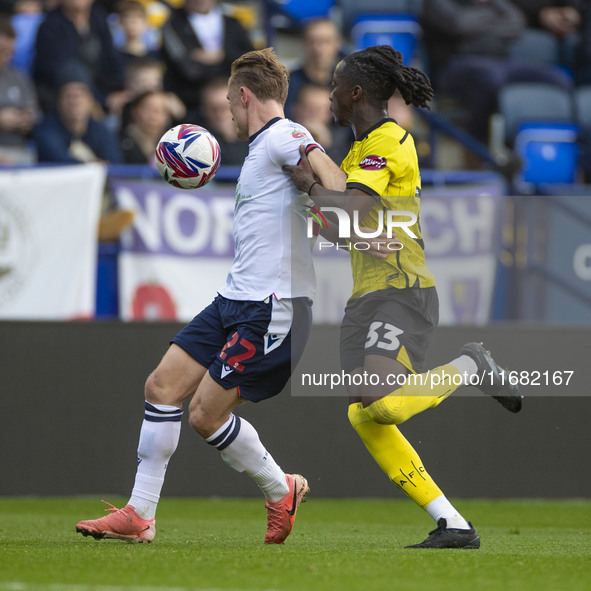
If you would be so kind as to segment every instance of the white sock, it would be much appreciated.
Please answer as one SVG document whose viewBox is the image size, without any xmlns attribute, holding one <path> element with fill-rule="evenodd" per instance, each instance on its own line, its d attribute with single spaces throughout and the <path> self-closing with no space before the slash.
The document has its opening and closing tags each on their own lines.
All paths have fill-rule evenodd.
<svg viewBox="0 0 591 591">
<path fill-rule="evenodd" d="M 248 421 L 231 413 L 229 420 L 205 441 L 218 449 L 224 462 L 237 471 L 247 473 L 257 484 L 267 499 L 272 502 L 278 501 L 289 492 L 285 474 L 262 444 L 255 429 Z"/>
<path fill-rule="evenodd" d="M 458 369 L 458 370 L 462 376 L 462 381 L 464 386 L 470 385 L 470 377 L 477 374 L 478 368 L 475 361 L 467 355 L 462 355 L 449 363 Z"/>
<path fill-rule="evenodd" d="M 179 441 L 183 408 L 165 405 L 153 405 L 145 401 L 145 416 L 141 428 L 138 449 L 138 464 L 134 486 L 129 503 L 140 517 L 147 519 L 154 518 L 164 480 L 168 462 L 175 450 Z"/>
<path fill-rule="evenodd" d="M 441 495 L 429 503 L 425 508 L 426 512 L 434 519 L 436 523 L 443 517 L 446 521 L 448 528 L 463 529 L 470 529 L 470 525 L 468 523 L 457 511 L 444 495 Z"/>
</svg>

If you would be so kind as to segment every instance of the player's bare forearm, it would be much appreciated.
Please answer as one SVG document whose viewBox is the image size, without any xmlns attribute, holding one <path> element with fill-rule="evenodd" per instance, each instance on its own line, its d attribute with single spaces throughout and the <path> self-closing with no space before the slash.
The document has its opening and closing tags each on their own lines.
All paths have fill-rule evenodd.
<svg viewBox="0 0 591 591">
<path fill-rule="evenodd" d="M 348 194 L 344 191 L 331 190 L 322 185 L 314 185 L 309 193 L 311 198 L 318 207 L 338 207 L 342 209 L 348 210 Z"/>
<path fill-rule="evenodd" d="M 347 176 L 328 155 L 318 148 L 309 152 L 308 159 L 314 174 L 325 189 L 332 190 L 339 192 L 343 192 L 346 187 L 346 180 Z"/>
<path fill-rule="evenodd" d="M 300 148 L 301 161 L 298 166 L 284 165 L 283 170 L 289 174 L 292 181 L 300 191 L 307 192 L 319 207 L 336 207 L 346 210 L 350 215 L 355 211 L 359 212 L 360 220 L 367 214 L 375 202 L 371 196 L 364 192 L 357 189 L 346 189 L 346 176 L 326 154 L 316 148 L 307 155 L 303 144 Z"/>
</svg>

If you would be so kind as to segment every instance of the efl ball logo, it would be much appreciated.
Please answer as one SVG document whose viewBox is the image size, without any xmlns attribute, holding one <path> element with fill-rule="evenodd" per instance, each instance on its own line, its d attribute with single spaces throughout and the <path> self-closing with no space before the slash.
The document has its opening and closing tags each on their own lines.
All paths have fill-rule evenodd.
<svg viewBox="0 0 591 591">
<path fill-rule="evenodd" d="M 184 189 L 195 189 L 203 186 L 213 179 L 219 168 L 221 159 L 220 148 L 216 139 L 208 130 L 200 126 L 191 124 L 181 124 L 167 131 L 160 140 L 156 149 L 156 165 L 163 179 L 173 186 Z"/>
<path fill-rule="evenodd" d="M 365 170 L 381 170 L 387 165 L 387 161 L 384 157 L 376 155 L 368 155 L 363 159 L 359 165 L 359 167 Z"/>
</svg>

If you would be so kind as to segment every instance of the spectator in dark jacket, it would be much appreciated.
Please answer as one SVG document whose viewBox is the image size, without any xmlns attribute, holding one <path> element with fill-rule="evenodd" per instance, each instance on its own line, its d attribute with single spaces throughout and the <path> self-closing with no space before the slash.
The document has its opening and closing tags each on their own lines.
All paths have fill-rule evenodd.
<svg viewBox="0 0 591 591">
<path fill-rule="evenodd" d="M 576 79 L 578 84 L 591 84 L 591 6 L 588 2 L 586 9 L 583 13 L 580 31 L 580 40 L 575 57 Z"/>
<path fill-rule="evenodd" d="M 525 16 L 528 27 L 542 29 L 547 31 L 558 37 L 565 37 L 574 33 L 578 30 L 582 20 L 581 13 L 584 6 L 586 4 L 585 0 L 512 0 L 521 9 Z"/>
<path fill-rule="evenodd" d="M 122 162 L 117 137 L 100 121 L 92 117 L 95 106 L 95 100 L 92 92 L 90 76 L 83 65 L 70 63 L 58 71 L 56 82 L 58 89 L 55 113 L 47 115 L 36 129 L 34 134 L 40 162 L 47 162 L 71 164 L 103 161 L 116 164 Z"/>
<path fill-rule="evenodd" d="M 587 84 L 591 82 L 591 4 L 586 0 L 514 0 L 515 4 L 521 8 L 527 20 L 528 27 L 546 32 L 550 43 L 554 42 L 561 61 L 573 70 L 575 79 L 578 84 Z"/>
<path fill-rule="evenodd" d="M 222 14 L 216 0 L 185 0 L 184 8 L 174 10 L 162 30 L 162 49 L 165 62 L 167 66 L 166 89 L 177 94 L 184 103 L 190 113 L 187 120 L 192 120 L 200 105 L 200 95 L 202 87 L 206 82 L 219 77 L 229 78 L 232 62 L 243 54 L 254 49 L 247 33 L 238 20 Z"/>
<path fill-rule="evenodd" d="M 62 0 L 56 9 L 49 11 L 39 28 L 36 41 L 36 55 L 33 66 L 33 77 L 37 85 L 40 100 L 44 109 L 50 110 L 55 89 L 57 65 L 64 65 L 71 61 L 83 63 L 92 74 L 92 82 L 96 97 L 102 105 L 106 105 L 109 94 L 121 90 L 123 86 L 123 66 L 119 55 L 114 47 L 105 11 L 94 5 L 94 0 Z"/>
<path fill-rule="evenodd" d="M 467 130 L 480 141 L 487 142 L 490 115 L 495 111 L 497 92 L 502 86 L 511 82 L 543 82 L 569 88 L 571 84 L 570 78 L 558 68 L 543 64 L 524 62 L 511 58 L 509 52 L 510 44 L 520 37 L 525 27 L 525 19 L 519 8 L 507 0 L 425 0 L 422 23 L 425 33 L 425 39 L 432 67 L 432 76 L 437 90 L 457 97 L 468 111 Z"/>
</svg>

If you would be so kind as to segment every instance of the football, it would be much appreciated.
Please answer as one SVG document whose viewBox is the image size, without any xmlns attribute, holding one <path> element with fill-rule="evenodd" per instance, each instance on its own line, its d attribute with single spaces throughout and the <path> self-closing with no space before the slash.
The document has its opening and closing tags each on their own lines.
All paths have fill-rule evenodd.
<svg viewBox="0 0 591 591">
<path fill-rule="evenodd" d="M 182 124 L 169 129 L 162 137 L 157 146 L 155 155 L 157 168 L 163 179 L 173 186 L 184 189 L 195 189 L 203 186 L 213 179 L 220 166 L 220 148 L 216 138 L 206 129 L 196 124 Z"/>
</svg>

